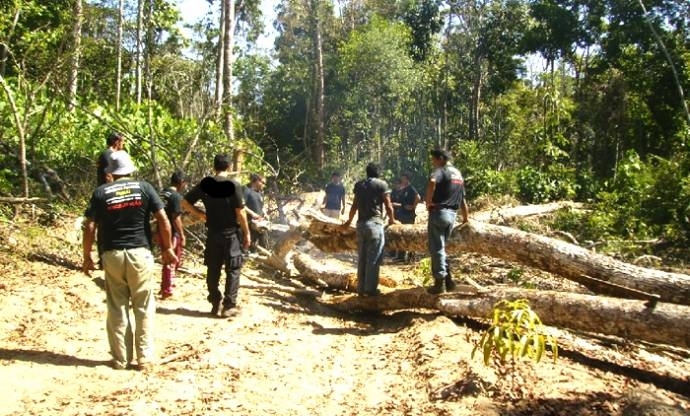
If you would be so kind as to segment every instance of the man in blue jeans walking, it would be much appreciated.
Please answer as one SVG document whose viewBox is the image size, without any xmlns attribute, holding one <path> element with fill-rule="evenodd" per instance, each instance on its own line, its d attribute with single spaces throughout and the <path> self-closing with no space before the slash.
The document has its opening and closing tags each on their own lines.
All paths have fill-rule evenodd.
<svg viewBox="0 0 690 416">
<path fill-rule="evenodd" d="M 389 225 L 399 223 L 394 216 L 390 195 L 391 190 L 386 182 L 380 179 L 380 166 L 374 163 L 369 163 L 366 168 L 367 178 L 356 183 L 354 189 L 354 197 L 348 219 L 342 226 L 349 227 L 356 213 L 359 212 L 358 220 L 356 224 L 358 245 L 358 296 L 374 296 L 378 295 L 379 272 L 382 259 L 385 240 L 384 235 L 384 221 L 382 213 L 382 206 L 385 207 Z"/>
<path fill-rule="evenodd" d="M 437 149 L 431 152 L 431 161 L 434 168 L 428 182 L 425 198 L 425 202 L 429 213 L 428 226 L 428 241 L 434 285 L 427 290 L 429 294 L 441 294 L 447 290 L 452 291 L 455 287 L 455 283 L 451 277 L 446 254 L 445 246 L 452 233 L 456 218 L 457 210 L 461 209 L 464 225 L 468 220 L 468 207 L 466 203 L 463 177 L 458 169 L 450 163 L 451 155 L 447 150 Z"/>
</svg>

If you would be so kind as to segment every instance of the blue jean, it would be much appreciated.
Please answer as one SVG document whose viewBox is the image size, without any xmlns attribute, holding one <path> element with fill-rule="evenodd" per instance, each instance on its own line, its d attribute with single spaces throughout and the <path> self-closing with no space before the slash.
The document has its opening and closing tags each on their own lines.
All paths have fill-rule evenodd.
<svg viewBox="0 0 690 416">
<path fill-rule="evenodd" d="M 428 244 L 431 260 L 432 274 L 435 280 L 444 280 L 448 274 L 446 250 L 445 249 L 447 240 L 450 238 L 456 219 L 456 211 L 449 209 L 437 209 L 429 213 L 428 228 Z"/>
<path fill-rule="evenodd" d="M 358 247 L 358 294 L 375 294 L 379 283 L 379 271 L 383 256 L 384 240 L 384 227 L 381 219 L 377 218 L 362 222 L 358 222 L 356 227 L 357 231 Z"/>
</svg>

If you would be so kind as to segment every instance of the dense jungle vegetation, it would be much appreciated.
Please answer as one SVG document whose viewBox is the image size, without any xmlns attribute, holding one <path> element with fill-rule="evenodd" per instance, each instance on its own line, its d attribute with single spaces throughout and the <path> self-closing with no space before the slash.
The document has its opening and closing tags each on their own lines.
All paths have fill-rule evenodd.
<svg viewBox="0 0 690 416">
<path fill-rule="evenodd" d="M 636 248 L 650 253 L 656 248 L 683 247 L 690 239 L 690 121 L 687 92 L 690 88 L 690 2 L 683 0 L 284 0 L 275 3 L 275 47 L 267 51 L 257 47 L 257 37 L 265 31 L 260 0 L 207 0 L 212 12 L 197 22 L 184 24 L 175 0 L 3 0 L 0 9 L 0 197 L 45 197 L 56 174 L 66 185 L 62 203 L 80 210 L 95 181 L 95 161 L 111 129 L 126 133 L 128 150 L 139 164 L 140 176 L 161 187 L 175 168 L 182 168 L 198 180 L 208 170 L 213 153 L 245 149 L 247 168 L 271 176 L 282 194 L 323 185 L 333 170 L 342 170 L 348 187 L 363 174 L 366 162 L 380 161 L 391 179 L 401 171 L 410 171 L 417 187 L 422 187 L 429 168 L 427 150 L 440 145 L 452 149 L 465 176 L 471 199 L 506 194 L 529 204 L 569 198 L 589 203 L 590 211 L 561 213 L 556 222 L 581 241 L 654 241 Z"/>
</svg>

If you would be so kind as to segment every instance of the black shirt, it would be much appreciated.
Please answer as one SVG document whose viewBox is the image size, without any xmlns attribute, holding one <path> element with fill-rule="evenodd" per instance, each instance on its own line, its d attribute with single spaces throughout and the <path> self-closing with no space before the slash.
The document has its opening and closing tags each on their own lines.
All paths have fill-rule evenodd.
<svg viewBox="0 0 690 416">
<path fill-rule="evenodd" d="M 164 189 L 161 193 L 161 198 L 165 204 L 165 211 L 168 218 L 171 224 L 172 231 L 174 235 L 179 235 L 178 230 L 174 227 L 173 223 L 176 218 L 183 213 L 182 206 L 181 208 L 182 195 L 177 191 L 175 187 L 169 187 Z"/>
<path fill-rule="evenodd" d="M 382 207 L 385 195 L 391 192 L 386 182 L 377 178 L 367 178 L 356 183 L 354 187 L 355 198 L 357 203 L 358 217 L 358 222 L 362 222 L 367 221 L 373 218 L 378 218 L 382 220 Z"/>
<path fill-rule="evenodd" d="M 414 205 L 416 198 L 417 200 L 418 193 L 416 189 L 411 185 L 409 185 L 404 188 L 397 190 L 395 195 L 395 199 L 393 199 L 393 194 L 391 197 L 393 202 L 397 202 L 401 204 L 396 210 L 396 218 L 398 219 L 402 216 L 415 217 L 415 210 L 409 210 L 405 208 L 405 206 Z"/>
<path fill-rule="evenodd" d="M 226 176 L 210 176 L 204 178 L 200 183 L 185 194 L 184 199 L 188 201 L 192 205 L 199 200 L 203 202 L 206 212 L 206 225 L 209 232 L 214 232 L 226 235 L 236 233 L 239 229 L 239 224 L 235 210 L 245 206 L 243 196 L 241 190 L 241 185 L 234 180 Z"/>
<path fill-rule="evenodd" d="M 150 220 L 151 214 L 164 208 L 164 204 L 151 184 L 147 182 L 134 180 L 127 178 L 122 178 L 116 181 L 99 186 L 92 194 L 89 205 L 85 213 L 86 217 L 92 219 L 97 223 L 100 240 L 99 244 L 103 252 L 110 250 L 146 247 L 151 248 L 151 239 Z"/>
<path fill-rule="evenodd" d="M 336 184 L 331 182 L 326 185 L 325 189 L 326 197 L 326 201 L 325 208 L 332 210 L 340 210 L 342 207 L 342 201 L 345 195 L 345 187 L 341 184 Z"/>
<path fill-rule="evenodd" d="M 432 202 L 437 205 L 437 208 L 443 208 L 457 210 L 464 199 L 464 180 L 459 170 L 450 164 L 445 166 L 437 168 L 432 172 L 431 177 L 436 183 L 432 198 Z"/>
<path fill-rule="evenodd" d="M 99 156 L 97 163 L 97 183 L 99 186 L 106 183 L 106 169 L 109 163 L 109 159 L 113 151 L 111 148 L 108 148 L 102 152 Z"/>
<path fill-rule="evenodd" d="M 260 216 L 265 216 L 263 208 L 264 204 L 263 199 L 263 194 L 253 189 L 249 185 L 244 188 L 244 192 L 245 206 L 255 213 Z"/>
</svg>

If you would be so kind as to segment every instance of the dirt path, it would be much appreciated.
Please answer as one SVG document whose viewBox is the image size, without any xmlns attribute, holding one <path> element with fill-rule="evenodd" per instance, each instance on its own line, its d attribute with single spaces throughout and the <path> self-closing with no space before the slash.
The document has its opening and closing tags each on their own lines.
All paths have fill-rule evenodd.
<svg viewBox="0 0 690 416">
<path fill-rule="evenodd" d="M 453 320 L 430 311 L 402 311 L 380 316 L 341 315 L 314 300 L 257 287 L 251 277 L 270 278 L 269 273 L 249 263 L 242 281 L 240 315 L 229 320 L 208 317 L 204 279 L 187 274 L 177 279 L 174 297 L 157 303 L 157 348 L 163 363 L 149 373 L 111 370 L 105 335 L 105 298 L 100 277 L 89 278 L 77 270 L 78 247 L 62 246 L 29 254 L 28 260 L 9 255 L 4 240 L 0 239 L 0 377 L 3 381 L 1 414 L 66 415 L 327 415 L 549 415 L 688 414 L 690 410 L 690 352 L 561 333 L 563 356 L 557 363 L 526 364 L 522 383 L 532 386 L 525 400 L 513 400 L 491 387 L 497 376 L 478 359 L 470 360 L 472 342 L 478 338 L 477 322 Z M 648 404 L 653 410 L 651 414 L 637 411 Z"/>
</svg>

